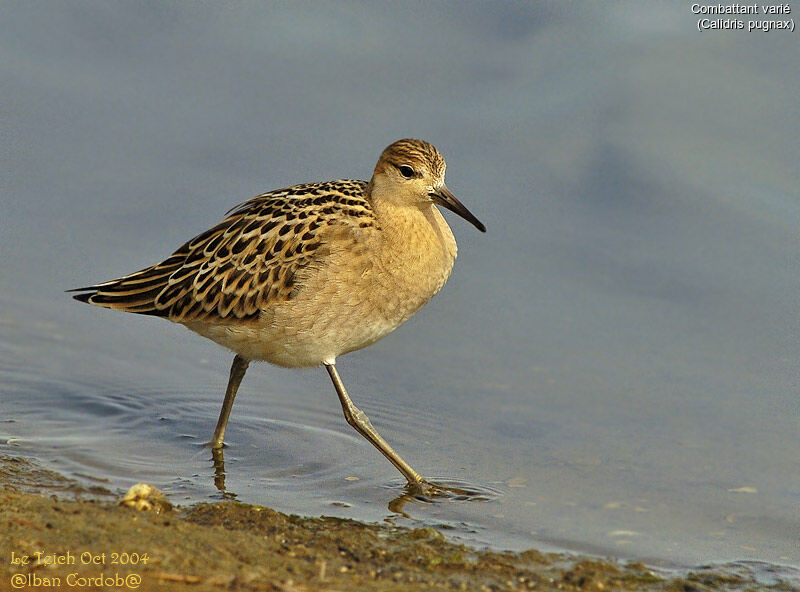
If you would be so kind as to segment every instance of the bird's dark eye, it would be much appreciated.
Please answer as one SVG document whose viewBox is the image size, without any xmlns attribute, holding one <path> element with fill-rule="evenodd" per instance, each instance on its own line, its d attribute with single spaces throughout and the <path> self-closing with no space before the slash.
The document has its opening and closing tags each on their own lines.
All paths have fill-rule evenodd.
<svg viewBox="0 0 800 592">
<path fill-rule="evenodd" d="M 403 177 L 409 179 L 415 176 L 415 172 L 413 168 L 407 165 L 403 165 L 399 167 L 399 170 Z"/>
</svg>

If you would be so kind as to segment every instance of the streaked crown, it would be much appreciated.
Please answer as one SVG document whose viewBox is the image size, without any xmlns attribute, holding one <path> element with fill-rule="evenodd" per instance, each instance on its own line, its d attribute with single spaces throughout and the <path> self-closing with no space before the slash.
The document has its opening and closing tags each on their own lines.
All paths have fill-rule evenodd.
<svg viewBox="0 0 800 592">
<path fill-rule="evenodd" d="M 426 172 L 435 179 L 444 179 L 446 164 L 444 158 L 432 144 L 418 139 L 406 138 L 397 141 L 388 146 L 381 155 L 375 168 L 375 173 L 384 172 L 388 165 L 399 170 L 404 166 L 411 166 L 414 171 L 415 176 L 420 177 Z"/>
</svg>

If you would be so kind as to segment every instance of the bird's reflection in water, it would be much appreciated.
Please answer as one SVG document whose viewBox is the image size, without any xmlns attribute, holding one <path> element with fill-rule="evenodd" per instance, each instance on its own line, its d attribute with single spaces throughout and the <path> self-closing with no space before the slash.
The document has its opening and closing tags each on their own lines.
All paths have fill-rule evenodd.
<svg viewBox="0 0 800 592">
<path fill-rule="evenodd" d="M 214 485 L 222 494 L 225 499 L 234 499 L 237 497 L 235 493 L 227 491 L 225 483 L 226 476 L 224 454 L 224 448 L 222 447 L 211 448 L 212 457 L 212 461 L 214 469 Z"/>
</svg>

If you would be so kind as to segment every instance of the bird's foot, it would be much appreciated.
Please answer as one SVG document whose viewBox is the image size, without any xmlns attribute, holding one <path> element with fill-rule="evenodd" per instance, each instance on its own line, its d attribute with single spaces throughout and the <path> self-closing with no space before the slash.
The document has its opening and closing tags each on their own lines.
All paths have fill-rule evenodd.
<svg viewBox="0 0 800 592">
<path fill-rule="evenodd" d="M 477 486 L 464 482 L 457 481 L 435 482 L 422 480 L 416 481 L 410 481 L 405 484 L 403 493 L 389 502 L 388 508 L 391 512 L 402 515 L 406 518 L 411 518 L 404 509 L 408 502 L 438 503 L 443 502 L 479 501 L 484 502 L 493 500 L 499 496 L 500 492 L 486 486 Z"/>
<path fill-rule="evenodd" d="M 485 493 L 479 489 L 454 484 L 446 484 L 422 480 L 414 482 L 408 482 L 405 487 L 406 495 L 425 501 L 435 501 L 439 498 L 444 498 L 460 500 L 464 500 L 475 499 L 483 501 Z"/>
<path fill-rule="evenodd" d="M 406 494 L 413 497 L 426 500 L 447 495 L 446 490 L 448 489 L 439 485 L 423 480 L 417 481 L 410 481 L 405 485 Z"/>
</svg>

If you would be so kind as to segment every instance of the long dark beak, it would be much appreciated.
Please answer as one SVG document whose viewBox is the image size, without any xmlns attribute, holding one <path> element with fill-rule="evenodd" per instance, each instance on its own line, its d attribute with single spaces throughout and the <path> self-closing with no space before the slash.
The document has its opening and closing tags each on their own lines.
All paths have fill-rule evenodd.
<svg viewBox="0 0 800 592">
<path fill-rule="evenodd" d="M 485 226 L 443 185 L 429 194 L 433 202 L 444 207 L 457 214 L 471 223 L 482 232 L 486 232 Z"/>
</svg>

